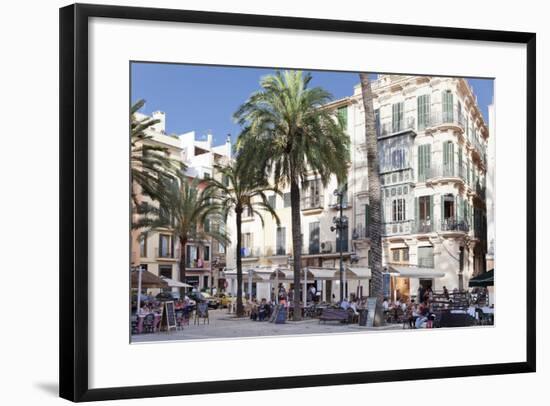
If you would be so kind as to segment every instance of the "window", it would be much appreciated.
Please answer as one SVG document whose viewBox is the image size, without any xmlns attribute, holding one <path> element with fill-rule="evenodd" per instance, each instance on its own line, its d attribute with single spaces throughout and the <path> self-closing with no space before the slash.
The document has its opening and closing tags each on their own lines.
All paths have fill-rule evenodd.
<svg viewBox="0 0 550 406">
<path fill-rule="evenodd" d="M 365 220 L 364 218 L 365 229 L 368 230 L 369 220 L 369 210 L 370 208 L 368 204 L 365 204 L 364 207 Z"/>
<path fill-rule="evenodd" d="M 204 227 L 204 231 L 208 233 L 209 232 L 211 231 L 211 222 L 209 218 L 205 219 L 203 227 Z"/>
<path fill-rule="evenodd" d="M 392 221 L 397 222 L 406 220 L 405 209 L 405 199 L 394 199 L 392 203 Z"/>
<path fill-rule="evenodd" d="M 404 149 L 399 148 L 401 149 L 396 149 L 392 151 L 392 156 L 391 154 L 392 160 L 392 169 L 400 169 L 404 168 L 405 164 L 405 153 Z M 401 176 L 402 178 L 402 173 Z"/>
<path fill-rule="evenodd" d="M 418 145 L 418 181 L 423 182 L 430 178 L 431 156 L 431 145 L 429 144 Z"/>
<path fill-rule="evenodd" d="M 286 208 L 291 206 L 290 192 L 286 192 L 288 193 L 284 193 L 283 198 L 284 207 Z"/>
<path fill-rule="evenodd" d="M 416 205 L 417 231 L 417 232 L 422 233 L 432 232 L 433 205 L 433 200 L 432 196 L 421 196 L 415 199 Z"/>
<path fill-rule="evenodd" d="M 206 172 L 204 174 L 204 179 L 210 179 L 211 176 L 210 173 Z"/>
<path fill-rule="evenodd" d="M 420 267 L 424 267 L 433 268 L 434 264 L 433 247 L 429 246 L 427 247 L 419 247 L 418 250 L 418 266 Z"/>
<path fill-rule="evenodd" d="M 316 208 L 321 207 L 321 201 L 320 197 L 321 193 L 321 183 L 319 179 L 314 179 L 305 182 L 305 198 L 303 202 L 303 208 L 307 209 L 310 208 Z"/>
<path fill-rule="evenodd" d="M 252 256 L 252 247 L 253 237 L 252 233 L 243 233 L 241 237 L 241 256 L 244 257 L 248 257 Z"/>
<path fill-rule="evenodd" d="M 444 176 L 454 176 L 454 144 L 451 140 L 443 143 L 443 166 Z"/>
<path fill-rule="evenodd" d="M 197 247 L 193 245 L 187 245 L 186 248 L 186 266 L 189 267 L 197 267 L 198 251 Z"/>
<path fill-rule="evenodd" d="M 206 261 L 210 261 L 210 246 L 205 246 L 204 248 L 204 252 L 203 259 Z"/>
<path fill-rule="evenodd" d="M 147 257 L 147 234 L 145 233 L 140 235 L 139 240 L 140 257 L 142 258 Z"/>
<path fill-rule="evenodd" d="M 165 258 L 169 258 L 173 257 L 173 239 L 171 235 L 167 234 L 159 234 L 159 257 Z"/>
<path fill-rule="evenodd" d="M 348 111 L 348 110 L 347 106 L 343 106 L 339 108 L 338 109 L 337 114 L 339 119 L 345 129 L 347 125 Z"/>
<path fill-rule="evenodd" d="M 286 228 L 284 227 L 278 227 L 276 233 L 276 255 L 286 255 Z"/>
<path fill-rule="evenodd" d="M 442 100 L 443 118 L 443 122 L 448 123 L 453 122 L 453 96 L 452 91 L 448 90 L 444 92 L 443 91 Z"/>
<path fill-rule="evenodd" d="M 276 209 L 276 195 L 270 195 L 272 196 L 268 196 L 268 202 L 269 206 L 273 209 Z"/>
<path fill-rule="evenodd" d="M 392 261 L 395 263 L 407 263 L 409 260 L 409 249 L 407 248 L 393 248 L 395 249 L 391 249 L 392 257 Z"/>
<path fill-rule="evenodd" d="M 342 230 L 338 230 L 337 232 L 336 241 L 336 251 L 339 252 L 341 247 L 342 252 L 347 252 L 348 250 L 348 241 L 349 227 L 345 226 Z M 340 232 L 342 237 L 340 242 Z"/>
<path fill-rule="evenodd" d="M 170 265 L 160 265 L 159 268 L 159 276 L 161 276 L 167 278 L 172 279 L 172 266 Z M 163 292 L 167 292 L 171 291 L 171 287 L 167 287 L 162 289 Z"/>
<path fill-rule="evenodd" d="M 228 185 L 229 187 L 229 179 L 227 175 L 223 175 L 222 178 L 222 184 L 227 187 Z"/>
<path fill-rule="evenodd" d="M 404 114 L 404 104 L 405 103 L 401 102 L 400 103 L 396 103 L 392 105 L 392 130 L 395 134 L 395 132 L 399 132 L 403 130 Z"/>
<path fill-rule="evenodd" d="M 318 222 L 311 222 L 313 223 L 309 223 L 309 254 L 318 254 L 320 249 L 320 223 Z"/>
<path fill-rule="evenodd" d="M 224 254 L 225 252 L 225 245 L 223 243 L 219 243 L 218 246 L 218 251 L 220 254 Z"/>
<path fill-rule="evenodd" d="M 423 130 L 429 126 L 430 106 L 430 95 L 428 94 L 417 97 L 417 106 L 418 126 L 418 130 Z"/>
</svg>

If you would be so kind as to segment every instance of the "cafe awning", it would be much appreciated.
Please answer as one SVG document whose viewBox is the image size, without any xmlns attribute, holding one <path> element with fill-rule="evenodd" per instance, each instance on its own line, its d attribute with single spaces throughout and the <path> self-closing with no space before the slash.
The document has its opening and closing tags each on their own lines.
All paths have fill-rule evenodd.
<svg viewBox="0 0 550 406">
<path fill-rule="evenodd" d="M 493 286 L 494 284 L 494 269 L 491 270 L 483 273 L 469 280 L 469 287 L 482 287 Z"/>
<path fill-rule="evenodd" d="M 389 268 L 390 273 L 394 273 L 394 276 L 400 277 L 417 278 L 440 278 L 445 276 L 445 272 L 437 271 L 433 268 L 422 267 L 414 266 L 406 266 L 390 265 Z"/>
<path fill-rule="evenodd" d="M 370 279 L 371 277 L 371 272 L 370 268 L 366 267 L 347 267 L 346 270 L 346 278 L 349 279 Z"/>
<path fill-rule="evenodd" d="M 159 277 L 150 272 L 145 270 L 139 271 L 131 271 L 131 288 L 138 288 L 138 275 L 141 271 L 141 285 L 142 289 L 155 288 L 162 288 L 169 287 L 168 283 Z"/>
<path fill-rule="evenodd" d="M 181 287 L 185 288 L 189 287 L 193 287 L 192 285 L 182 282 L 165 277 L 161 276 L 160 278 L 165 281 L 168 285 L 170 287 Z"/>
<path fill-rule="evenodd" d="M 312 279 L 321 280 L 330 280 L 334 279 L 334 274 L 336 270 L 335 268 L 317 267 L 308 267 L 308 279 L 310 273 L 312 276 L 311 280 Z"/>
</svg>

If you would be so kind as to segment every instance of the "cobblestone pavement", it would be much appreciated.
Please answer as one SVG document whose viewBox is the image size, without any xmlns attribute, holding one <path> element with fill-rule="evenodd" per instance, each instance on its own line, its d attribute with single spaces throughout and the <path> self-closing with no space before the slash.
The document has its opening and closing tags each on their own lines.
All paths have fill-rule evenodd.
<svg viewBox="0 0 550 406">
<path fill-rule="evenodd" d="M 402 325 L 391 325 L 375 328 L 361 327 L 357 325 L 348 325 L 337 322 L 331 322 L 321 323 L 317 320 L 305 320 L 298 322 L 288 322 L 284 324 L 277 324 L 266 321 L 253 321 L 247 318 L 236 319 L 233 315 L 228 314 L 227 309 L 209 310 L 210 324 L 204 324 L 202 320 L 198 325 L 193 324 L 193 319 L 190 320 L 190 326 L 185 325 L 183 329 L 177 331 L 142 334 L 132 336 L 132 343 L 177 340 L 195 340 L 208 339 L 256 337 L 290 335 L 362 332 L 361 333 L 385 330 L 402 330 Z"/>
</svg>

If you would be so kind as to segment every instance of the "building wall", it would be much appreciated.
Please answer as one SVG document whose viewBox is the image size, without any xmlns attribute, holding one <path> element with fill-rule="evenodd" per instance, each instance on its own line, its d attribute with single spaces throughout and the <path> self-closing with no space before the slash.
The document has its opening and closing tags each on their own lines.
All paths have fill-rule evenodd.
<svg viewBox="0 0 550 406">
<path fill-rule="evenodd" d="M 418 255 L 419 247 L 433 247 L 433 268 L 446 276 L 433 278 L 433 287 L 440 291 L 444 285 L 449 289 L 467 288 L 469 278 L 483 270 L 486 244 L 484 187 L 486 183 L 486 152 L 489 134 L 477 105 L 474 94 L 465 80 L 456 78 L 416 77 L 393 75 L 381 75 L 372 84 L 374 95 L 374 107 L 378 112 L 378 128 L 380 139 L 381 172 L 386 172 L 389 178 L 383 177 L 383 214 L 386 222 L 384 242 L 385 252 L 383 263 L 385 267 L 392 264 L 391 253 L 394 248 L 409 248 L 408 265 L 419 265 Z M 360 85 L 356 86 L 352 96 L 334 102 L 327 107 L 334 109 L 347 108 L 347 129 L 351 142 L 351 163 L 348 175 L 348 206 L 343 212 L 349 219 L 349 251 L 355 251 L 359 259 L 358 266 L 368 266 L 368 240 L 365 215 L 368 203 L 368 189 L 364 116 Z M 243 221 L 243 233 L 253 233 L 254 257 L 243 260 L 243 268 L 249 266 L 286 264 L 287 258 L 270 256 L 276 245 L 276 223 L 267 215 L 263 229 L 256 218 Z M 304 247 L 307 252 L 309 241 L 309 224 L 317 220 L 320 224 L 320 242 L 331 241 L 335 252 L 335 233 L 330 231 L 332 219 L 338 212 L 330 207 L 334 200 L 331 192 L 337 187 L 335 179 L 323 188 L 322 209 L 300 212 Z M 282 223 L 286 228 L 286 253 L 292 252 L 290 208 L 282 208 L 282 199 L 277 196 L 277 212 Z M 431 196 L 430 229 L 419 228 L 420 218 L 418 206 L 419 197 Z M 319 255 L 305 258 L 302 265 L 338 267 L 337 259 Z M 425 177 L 419 176 L 419 149 L 420 145 L 429 145 L 430 167 Z M 393 221 L 392 205 L 394 199 L 402 196 L 405 200 L 405 219 L 397 223 Z M 418 112 L 418 97 L 429 94 L 429 111 L 422 126 Z M 395 169 L 392 153 L 397 149 L 404 149 L 402 160 Z M 402 103 L 401 126 L 395 124 L 396 103 Z M 233 246 L 228 253 L 228 267 L 235 266 L 235 255 Z M 398 173 L 397 169 L 407 170 L 409 179 L 391 178 Z M 410 292 L 414 293 L 418 287 L 419 278 L 410 278 Z M 445 212 L 444 195 L 452 195 L 452 211 L 450 201 Z M 356 281 L 351 281 L 347 291 L 352 292 L 357 285 Z M 474 211 L 479 211 L 479 221 L 474 221 Z M 333 282 L 333 292 L 338 292 L 339 286 Z M 463 250 L 462 271 L 460 255 Z M 444 112 L 443 103 L 448 107 Z"/>
</svg>

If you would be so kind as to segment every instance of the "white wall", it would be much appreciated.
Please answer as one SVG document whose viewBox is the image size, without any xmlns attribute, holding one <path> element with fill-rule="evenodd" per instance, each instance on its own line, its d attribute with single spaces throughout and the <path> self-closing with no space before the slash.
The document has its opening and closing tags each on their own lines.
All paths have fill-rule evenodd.
<svg viewBox="0 0 550 406">
<path fill-rule="evenodd" d="M 37 314 L 32 325 L 15 324 L 4 327 L 0 347 L 2 363 L 2 398 L 6 404 L 68 404 L 57 398 L 57 317 L 58 217 L 57 213 L 58 151 L 57 131 L 58 127 L 58 7 L 68 2 L 55 0 L 43 1 L 30 0 L 23 2 L 6 2 L 1 19 L 2 46 L 6 61 L 1 66 L 1 86 L 0 111 L 11 118 L 3 122 L 4 134 L 18 134 L 3 138 L 3 150 L 19 150 L 24 145 L 27 156 L 23 166 L 18 154 L 4 154 L 0 166 L 3 186 L 12 198 L 1 200 L 2 213 L 22 213 L 22 215 L 6 215 L 2 217 L 3 234 L 1 247 L 7 261 L 3 263 L 4 274 L 24 273 L 33 284 L 26 286 L 2 286 L 3 302 L 13 304 L 21 315 Z M 309 2 L 282 0 L 275 2 L 195 0 L 180 1 L 170 0 L 102 0 L 101 3 L 288 15 L 481 28 L 538 31 L 538 133 L 539 207 L 548 206 L 549 184 L 543 184 L 543 174 L 550 175 L 550 161 L 542 159 L 543 150 L 550 147 L 549 141 L 542 136 L 550 130 L 541 117 L 550 107 L 542 95 L 550 93 L 550 84 L 542 74 L 548 67 L 550 27 L 541 1 L 527 0 L 521 3 L 462 1 L 459 7 L 442 7 L 440 1 L 428 1 L 420 8 L 417 2 L 395 0 L 390 7 L 375 7 L 372 3 L 343 0 L 337 2 L 317 2 L 313 8 Z M 186 397 L 183 401 L 205 405 L 279 405 L 283 403 L 330 405 L 366 400 L 374 404 L 385 404 L 395 394 L 409 405 L 424 405 L 427 399 L 445 399 L 446 405 L 464 405 L 464 399 L 481 404 L 520 404 L 546 396 L 544 389 L 549 379 L 549 351 L 539 348 L 539 373 L 531 374 L 331 387 Z M 543 325 L 543 309 L 550 305 L 548 295 L 538 294 L 539 343 L 543 343 L 542 334 L 548 335 L 548 318 Z M 538 233 L 539 271 L 549 267 L 542 254 L 546 241 Z M 157 406 L 181 404 L 183 398 L 162 398 L 154 400 Z M 549 219 L 539 210 L 539 230 L 550 227 Z M 31 231 L 34 235 L 32 248 L 18 242 L 28 240 Z M 35 296 L 43 298 L 41 312 L 37 312 Z M 22 218 L 34 220 L 32 226 L 21 226 Z M 137 400 L 130 404 L 152 404 L 152 400 Z M 544 280 L 540 271 L 538 285 L 542 289 Z M 109 404 L 124 405 L 131 403 L 119 401 Z M 12 176 L 16 167 L 19 177 Z M 27 216 L 34 212 L 40 216 Z M 234 50 L 239 53 L 239 43 Z"/>
</svg>

